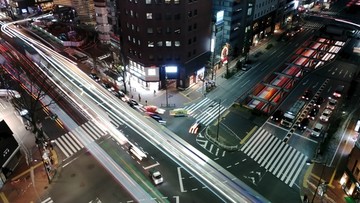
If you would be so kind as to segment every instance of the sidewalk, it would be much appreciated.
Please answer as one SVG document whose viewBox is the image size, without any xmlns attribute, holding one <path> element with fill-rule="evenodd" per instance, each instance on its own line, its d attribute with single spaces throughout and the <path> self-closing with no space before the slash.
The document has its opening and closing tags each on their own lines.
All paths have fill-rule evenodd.
<svg viewBox="0 0 360 203">
<path fill-rule="evenodd" d="M 47 196 L 46 190 L 49 186 L 48 176 L 44 166 L 43 157 L 44 151 L 39 149 L 35 144 L 35 136 L 30 130 L 26 130 L 21 117 L 17 114 L 15 109 L 11 105 L 11 103 L 4 99 L 0 99 L 3 109 L 1 109 L 0 118 L 5 120 L 12 131 L 16 140 L 19 144 L 22 155 L 17 166 L 5 183 L 1 189 L 0 194 L 0 202 L 6 203 L 9 202 L 38 202 L 42 199 Z M 51 152 L 52 156 L 48 157 L 53 159 L 53 166 L 57 168 L 58 161 L 56 152 L 52 149 Z"/>
</svg>

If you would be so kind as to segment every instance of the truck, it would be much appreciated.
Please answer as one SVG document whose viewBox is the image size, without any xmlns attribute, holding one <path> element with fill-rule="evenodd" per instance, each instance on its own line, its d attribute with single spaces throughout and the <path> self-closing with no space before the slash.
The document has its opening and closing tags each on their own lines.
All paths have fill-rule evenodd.
<svg viewBox="0 0 360 203">
<path fill-rule="evenodd" d="M 297 100 L 291 107 L 289 110 L 285 112 L 281 121 L 280 124 L 285 127 L 290 128 L 293 124 L 296 119 L 304 106 L 306 102 L 302 100 Z"/>
</svg>

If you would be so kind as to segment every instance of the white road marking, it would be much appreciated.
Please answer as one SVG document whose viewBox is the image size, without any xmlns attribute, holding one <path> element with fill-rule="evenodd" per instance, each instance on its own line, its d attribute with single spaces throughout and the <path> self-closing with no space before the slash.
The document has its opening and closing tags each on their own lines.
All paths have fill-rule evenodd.
<svg viewBox="0 0 360 203">
<path fill-rule="evenodd" d="M 179 177 L 180 191 L 182 192 L 186 192 L 188 191 L 184 190 L 182 179 L 181 172 L 181 168 L 179 167 L 177 167 L 178 177 Z"/>
</svg>

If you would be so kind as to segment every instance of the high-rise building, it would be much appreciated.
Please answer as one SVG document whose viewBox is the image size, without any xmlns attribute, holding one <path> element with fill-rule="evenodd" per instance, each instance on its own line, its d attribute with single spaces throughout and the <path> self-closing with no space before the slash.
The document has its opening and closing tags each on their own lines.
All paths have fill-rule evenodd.
<svg viewBox="0 0 360 203">
<path fill-rule="evenodd" d="M 127 70 L 131 73 L 132 77 L 136 77 L 145 87 L 156 88 L 164 88 L 167 80 L 176 81 L 176 87 L 181 88 L 186 88 L 195 83 L 204 76 L 205 65 L 209 62 L 210 56 L 211 20 L 212 5 L 211 1 L 207 0 L 123 0 L 118 2 L 120 37 L 123 55 L 127 63 Z"/>
</svg>

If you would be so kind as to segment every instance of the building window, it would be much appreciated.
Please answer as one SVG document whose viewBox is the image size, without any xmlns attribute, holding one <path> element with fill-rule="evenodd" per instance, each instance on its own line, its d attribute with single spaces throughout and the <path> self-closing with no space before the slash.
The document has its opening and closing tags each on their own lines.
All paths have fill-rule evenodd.
<svg viewBox="0 0 360 203">
<path fill-rule="evenodd" d="M 162 47 L 163 46 L 163 42 L 162 41 L 158 41 L 157 44 L 158 47 Z"/>
<path fill-rule="evenodd" d="M 165 4 L 170 4 L 171 2 L 171 0 L 165 0 Z"/>
<path fill-rule="evenodd" d="M 192 41 L 191 40 L 190 38 L 188 41 L 189 46 L 190 45 Z"/>
<path fill-rule="evenodd" d="M 180 0 L 174 0 L 174 4 L 179 4 L 180 2 Z"/>
<path fill-rule="evenodd" d="M 153 32 L 153 28 L 147 28 L 147 33 L 152 34 Z"/>
<path fill-rule="evenodd" d="M 162 34 L 162 27 L 157 27 L 157 32 L 158 34 Z"/>
<path fill-rule="evenodd" d="M 175 20 L 180 20 L 180 14 L 178 13 L 179 14 L 175 14 L 174 17 Z"/>
<path fill-rule="evenodd" d="M 129 35 L 128 37 L 128 41 L 131 41 L 131 37 Z"/>
<path fill-rule="evenodd" d="M 194 12 L 194 16 L 197 16 L 197 9 L 195 9 Z"/>
<path fill-rule="evenodd" d="M 197 41 L 197 37 L 193 37 L 193 42 L 196 42 Z"/>
<path fill-rule="evenodd" d="M 197 23 L 194 23 L 193 28 L 195 31 L 197 28 Z"/>
<path fill-rule="evenodd" d="M 141 45 L 141 43 L 139 39 L 138 41 L 138 45 Z"/>
<path fill-rule="evenodd" d="M 162 17 L 161 13 L 156 13 L 155 18 L 157 20 L 161 20 L 162 18 Z"/>
<path fill-rule="evenodd" d="M 162 55 L 158 55 L 157 58 L 158 61 L 162 61 L 163 60 L 163 56 Z"/>
<path fill-rule="evenodd" d="M 146 18 L 148 19 L 152 19 L 152 13 L 146 13 Z"/>
<path fill-rule="evenodd" d="M 189 18 L 192 17 L 192 11 L 190 11 L 189 10 L 188 15 Z"/>
<path fill-rule="evenodd" d="M 174 33 L 178 34 L 182 33 L 181 32 L 180 28 L 178 28 L 174 30 Z"/>
<path fill-rule="evenodd" d="M 171 20 L 172 16 L 171 13 L 166 13 L 165 16 L 165 20 Z"/>
<path fill-rule="evenodd" d="M 146 0 L 146 4 L 151 4 L 151 0 Z"/>
<path fill-rule="evenodd" d="M 190 24 L 188 27 L 188 31 L 191 31 L 192 30 L 192 26 Z"/>
<path fill-rule="evenodd" d="M 175 41 L 174 44 L 175 47 L 180 47 L 180 41 Z"/>
<path fill-rule="evenodd" d="M 171 28 L 170 27 L 166 27 L 166 32 L 167 34 L 171 33 Z"/>
<path fill-rule="evenodd" d="M 167 41 L 165 42 L 166 46 L 167 47 L 171 47 L 171 41 Z"/>
<path fill-rule="evenodd" d="M 149 55 L 149 60 L 153 61 L 154 59 L 154 55 Z"/>
<path fill-rule="evenodd" d="M 154 47 L 154 42 L 150 41 L 148 41 L 148 47 Z"/>
</svg>

